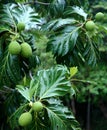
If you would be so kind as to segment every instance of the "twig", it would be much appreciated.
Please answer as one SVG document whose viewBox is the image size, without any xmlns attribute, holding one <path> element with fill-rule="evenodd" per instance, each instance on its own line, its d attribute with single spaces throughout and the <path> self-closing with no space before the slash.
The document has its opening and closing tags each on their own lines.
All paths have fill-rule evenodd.
<svg viewBox="0 0 107 130">
<path fill-rule="evenodd" d="M 14 92 L 16 90 L 6 86 L 3 86 L 5 90 L 6 88 L 7 91 Z"/>
<path fill-rule="evenodd" d="M 28 2 L 24 3 L 24 5 L 31 4 L 37 4 L 46 5 L 50 5 L 50 3 L 46 3 L 37 1 L 32 1 L 34 2 Z"/>
<path fill-rule="evenodd" d="M 83 80 L 77 79 L 71 79 L 71 82 L 81 82 L 91 84 L 97 85 L 97 83 L 92 81 Z"/>
<path fill-rule="evenodd" d="M 33 72 L 29 71 L 29 75 L 32 80 L 33 78 L 32 73 Z"/>
</svg>

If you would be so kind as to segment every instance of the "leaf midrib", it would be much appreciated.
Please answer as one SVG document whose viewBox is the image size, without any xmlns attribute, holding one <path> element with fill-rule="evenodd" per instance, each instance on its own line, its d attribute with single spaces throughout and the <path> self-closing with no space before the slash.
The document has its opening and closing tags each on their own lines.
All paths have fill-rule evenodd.
<svg viewBox="0 0 107 130">
<path fill-rule="evenodd" d="M 40 96 L 40 100 L 49 96 L 44 96 L 47 95 L 47 94 L 51 88 L 53 88 L 56 84 L 56 87 L 58 83 L 62 78 L 60 80 L 61 74 L 60 77 L 59 76 L 58 81 L 57 79 L 55 83 L 54 81 L 54 84 L 52 86 L 48 87 L 48 88 L 42 96 L 41 98 Z"/>
<path fill-rule="evenodd" d="M 49 108 L 45 108 L 47 109 L 52 113 L 53 113 L 58 120 L 60 120 L 65 127 L 66 128 L 67 128 L 66 125 L 60 117 L 50 109 Z"/>
</svg>

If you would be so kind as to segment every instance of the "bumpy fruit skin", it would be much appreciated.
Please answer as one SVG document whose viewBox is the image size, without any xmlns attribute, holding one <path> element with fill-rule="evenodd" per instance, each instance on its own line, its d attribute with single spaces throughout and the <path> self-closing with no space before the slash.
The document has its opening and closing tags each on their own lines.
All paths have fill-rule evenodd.
<svg viewBox="0 0 107 130">
<path fill-rule="evenodd" d="M 24 113 L 20 115 L 22 116 L 20 116 L 18 121 L 20 126 L 25 126 L 29 125 L 32 121 L 32 117 L 31 113 L 27 112 Z"/>
<path fill-rule="evenodd" d="M 28 57 L 32 56 L 32 49 L 30 45 L 27 43 L 25 42 L 21 44 L 21 55 L 26 58 L 30 58 Z"/>
<path fill-rule="evenodd" d="M 17 25 L 17 27 L 19 31 L 23 31 L 25 28 L 25 24 L 23 22 L 19 22 Z"/>
<path fill-rule="evenodd" d="M 103 20 L 104 16 L 105 15 L 101 12 L 99 12 L 95 15 L 95 19 L 98 21 Z"/>
<path fill-rule="evenodd" d="M 40 101 L 36 101 L 32 106 L 32 108 L 35 112 L 39 112 L 42 111 L 43 107 L 43 105 Z"/>
<path fill-rule="evenodd" d="M 94 22 L 90 20 L 91 21 L 86 22 L 85 26 L 88 31 L 93 31 L 95 28 L 95 23 Z"/>
<path fill-rule="evenodd" d="M 16 41 L 12 41 L 9 45 L 8 50 L 10 54 L 16 55 L 20 53 L 21 51 L 21 45 Z"/>
</svg>

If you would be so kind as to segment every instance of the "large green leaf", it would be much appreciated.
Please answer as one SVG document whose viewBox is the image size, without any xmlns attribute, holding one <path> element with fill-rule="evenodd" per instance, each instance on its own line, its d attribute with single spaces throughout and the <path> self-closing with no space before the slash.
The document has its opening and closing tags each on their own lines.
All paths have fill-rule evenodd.
<svg viewBox="0 0 107 130">
<path fill-rule="evenodd" d="M 4 54 L 2 54 L 4 55 L 0 57 L 1 58 L 0 69 L 0 78 L 1 84 L 5 84 L 4 85 L 8 84 L 8 86 L 12 84 L 16 84 L 21 78 L 21 72 L 19 64 L 19 61 L 17 56 L 13 56 L 8 53 L 8 50 L 6 50 Z"/>
<path fill-rule="evenodd" d="M 17 89 L 20 94 L 27 100 L 30 102 L 32 99 L 35 93 L 35 96 L 38 88 L 38 81 L 36 79 L 32 79 L 30 83 L 30 86 L 29 87 L 25 87 L 21 85 L 17 85 Z"/>
<path fill-rule="evenodd" d="M 98 46 L 94 39 L 92 40 L 88 34 L 86 35 L 88 40 L 87 39 L 88 43 L 84 44 L 84 51 L 83 55 L 86 60 L 88 63 L 89 64 L 93 65 L 94 66 L 97 62 L 98 57 L 99 59 L 99 55 Z"/>
<path fill-rule="evenodd" d="M 57 97 L 62 96 L 69 92 L 71 88 L 71 84 L 67 77 L 68 77 L 69 73 L 68 69 L 67 68 L 67 67 L 59 65 L 59 66 L 54 67 L 50 69 L 38 71 L 37 73 L 38 74 L 34 76 L 30 83 L 30 86 L 29 87 L 25 87 L 18 85 L 17 86 L 18 91 L 22 94 L 22 96 L 26 98 L 29 101 L 33 99 L 33 98 L 37 98 L 41 99 L 39 100 L 53 97 Z"/>
<path fill-rule="evenodd" d="M 64 13 L 66 15 L 71 15 L 72 17 L 72 14 L 77 14 L 83 17 L 84 21 L 85 20 L 87 19 L 87 15 L 89 15 L 84 11 L 85 10 L 78 6 L 69 6 Z M 77 18 L 77 17 L 76 16 L 76 18 Z"/>
<path fill-rule="evenodd" d="M 77 6 L 72 7 L 73 9 L 73 13 L 76 13 L 84 18 L 85 21 L 87 19 L 87 15 L 83 9 Z"/>
<path fill-rule="evenodd" d="M 40 98 L 41 99 L 53 97 L 60 96 L 62 96 L 69 92 L 69 91 L 71 87 L 71 85 L 69 81 L 66 76 L 67 76 L 68 72 L 68 71 L 67 67 L 59 66 L 55 66 L 57 67 L 46 70 L 42 70 L 37 73 L 38 81 L 39 79 L 39 88 L 38 92 L 39 91 L 38 95 Z"/>
<path fill-rule="evenodd" d="M 54 31 L 58 30 L 60 28 L 65 27 L 65 26 L 74 24 L 76 21 L 75 19 L 71 18 L 61 19 L 63 18 L 57 18 L 59 19 L 52 20 L 45 25 L 44 25 L 43 29 L 47 30 L 48 29 Z"/>
<path fill-rule="evenodd" d="M 15 25 L 15 23 L 14 18 L 12 14 L 12 10 L 9 8 L 9 4 L 7 5 L 3 6 L 5 5 L 0 6 L 0 11 L 1 17 L 0 24 L 4 24 L 4 23 L 11 26 L 12 27 L 16 26 Z"/>
<path fill-rule="evenodd" d="M 81 27 L 69 26 L 67 27 L 66 28 L 62 30 L 61 34 L 56 36 L 57 37 L 52 37 L 52 38 L 48 43 L 47 47 L 47 51 L 51 51 L 50 50 L 52 51 L 54 55 L 62 56 L 66 55 L 69 51 L 72 51 L 75 46 L 77 42 L 76 43 L 79 33 L 79 28 Z"/>
<path fill-rule="evenodd" d="M 51 99 L 49 100 L 48 101 L 49 105 L 46 107 L 46 109 L 48 113 L 49 118 L 51 122 L 51 126 L 50 126 L 51 128 L 49 129 L 54 130 L 63 130 L 61 129 L 66 130 L 81 130 L 77 121 L 76 121 L 72 112 L 68 110 L 68 108 L 62 105 L 60 100 L 55 99 Z"/>
<path fill-rule="evenodd" d="M 20 86 L 22 85 L 17 85 L 17 89 L 20 94 L 27 100 L 30 102 L 31 98 L 30 97 L 29 89 L 26 87 Z"/>
<path fill-rule="evenodd" d="M 19 4 L 19 5 L 16 9 L 15 6 L 17 5 L 14 6 L 13 11 L 14 18 L 18 21 L 16 22 L 20 22 L 20 21 L 25 23 L 26 25 L 26 29 L 28 29 L 32 28 L 34 28 L 32 29 L 37 28 L 41 26 L 43 21 L 41 20 L 43 19 L 38 16 L 38 13 L 34 12 L 36 11 L 28 5 L 23 5 Z M 17 16 L 16 14 L 17 12 Z"/>
<path fill-rule="evenodd" d="M 54 1 L 50 1 L 52 2 L 49 7 L 50 13 L 51 16 L 56 17 L 60 17 L 62 14 L 63 16 L 63 12 L 65 8 L 66 3 L 65 0 L 52 0 Z"/>
<path fill-rule="evenodd" d="M 33 9 L 34 8 L 32 8 L 28 5 L 24 5 L 20 4 L 16 5 L 17 4 L 8 4 L 1 6 L 0 11 L 0 12 L 2 15 L 1 14 L 1 19 L 0 23 L 6 24 L 12 27 L 16 27 L 16 26 L 18 22 L 22 22 L 26 24 L 26 29 L 35 28 L 37 28 L 42 25 L 42 18 L 41 20 L 38 16 L 38 12 L 37 14 Z"/>
</svg>

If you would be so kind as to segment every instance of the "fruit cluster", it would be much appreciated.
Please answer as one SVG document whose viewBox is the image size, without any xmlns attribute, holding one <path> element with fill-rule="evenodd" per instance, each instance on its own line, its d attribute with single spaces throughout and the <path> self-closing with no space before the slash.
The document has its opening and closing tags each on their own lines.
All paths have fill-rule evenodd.
<svg viewBox="0 0 107 130">
<path fill-rule="evenodd" d="M 32 49 L 30 45 L 26 42 L 22 42 L 21 44 L 18 43 L 16 39 L 14 40 L 12 40 L 9 45 L 8 50 L 10 54 L 15 55 L 21 54 L 22 57 L 29 58 L 31 55 L 32 57 Z M 23 31 L 25 28 L 25 24 L 21 22 L 17 24 L 17 28 L 19 32 Z"/>
<path fill-rule="evenodd" d="M 40 113 L 38 112 L 42 111 L 43 107 L 43 104 L 39 101 L 35 101 L 37 102 L 31 103 L 30 102 L 31 110 L 30 112 L 25 112 L 21 114 L 18 121 L 20 126 L 24 127 L 25 126 L 29 125 L 32 121 L 33 120 L 31 112 L 32 112 L 32 110 L 35 112 Z"/>
<path fill-rule="evenodd" d="M 85 27 L 87 31 L 91 31 L 95 30 L 96 26 L 95 23 L 91 20 L 90 20 L 86 22 Z M 95 20 L 98 21 L 102 21 L 104 17 L 104 14 L 102 12 L 98 12 L 95 16 Z"/>
<path fill-rule="evenodd" d="M 10 54 L 15 55 L 22 54 L 20 55 L 26 58 L 30 58 L 28 57 L 32 56 L 32 51 L 31 47 L 28 43 L 24 42 L 21 44 L 20 44 L 15 40 L 16 41 L 12 41 L 9 45 L 8 49 Z"/>
</svg>

